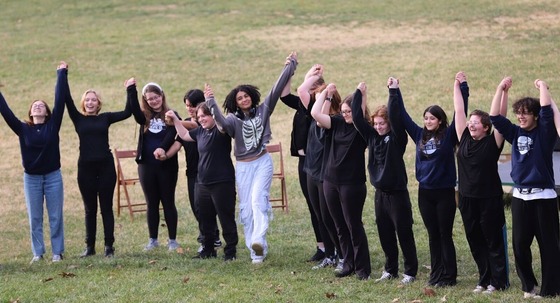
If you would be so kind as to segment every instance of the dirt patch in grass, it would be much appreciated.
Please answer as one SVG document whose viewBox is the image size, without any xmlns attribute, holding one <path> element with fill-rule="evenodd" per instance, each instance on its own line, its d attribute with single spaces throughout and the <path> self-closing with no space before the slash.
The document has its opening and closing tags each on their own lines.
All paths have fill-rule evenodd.
<svg viewBox="0 0 560 303">
<path fill-rule="evenodd" d="M 245 37 L 273 43 L 280 42 L 284 45 L 292 45 L 309 50 L 326 50 L 330 48 L 337 48 L 346 47 L 359 48 L 374 45 L 401 43 L 421 43 L 435 41 L 470 41 L 483 38 L 507 39 L 509 34 L 534 30 L 551 29 L 558 29 L 560 25 L 560 15 L 542 12 L 522 17 L 497 17 L 490 21 L 484 20 L 467 23 L 460 22 L 446 23 L 438 21 L 420 20 L 410 23 L 391 24 L 379 21 L 373 21 L 365 23 L 352 22 L 345 26 L 337 25 L 333 27 L 313 25 L 296 28 L 292 26 L 282 26 L 267 28 L 263 30 L 251 30 L 240 33 Z"/>
</svg>

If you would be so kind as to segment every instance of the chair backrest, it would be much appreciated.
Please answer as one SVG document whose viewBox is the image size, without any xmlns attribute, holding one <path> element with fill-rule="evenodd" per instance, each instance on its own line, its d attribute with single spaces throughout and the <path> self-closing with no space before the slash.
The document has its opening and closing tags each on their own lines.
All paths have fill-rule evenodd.
<svg viewBox="0 0 560 303">
<path fill-rule="evenodd" d="M 123 182 L 129 180 L 135 180 L 139 178 L 135 177 L 137 178 L 132 178 L 126 179 L 124 175 L 123 168 L 124 165 L 121 160 L 124 159 L 131 159 L 129 158 L 135 159 L 137 155 L 137 151 L 135 150 L 119 150 L 115 147 L 114 152 L 117 164 L 117 165 L 118 182 Z"/>
<path fill-rule="evenodd" d="M 280 142 L 277 144 L 271 144 L 266 146 L 267 151 L 273 159 L 274 164 L 273 179 L 281 181 L 276 183 L 276 187 L 274 184 L 271 187 L 271 195 L 275 195 L 268 198 L 271 203 L 273 208 L 282 208 L 286 212 L 288 212 L 288 201 L 286 183 L 284 172 L 282 146 Z"/>
<path fill-rule="evenodd" d="M 276 153 L 280 154 L 279 155 L 278 165 L 275 165 L 276 168 L 277 166 L 277 170 L 275 167 L 274 176 L 284 176 L 283 155 L 281 142 L 277 143 L 279 144 L 270 144 L 266 146 L 267 152 L 272 154 Z"/>
</svg>

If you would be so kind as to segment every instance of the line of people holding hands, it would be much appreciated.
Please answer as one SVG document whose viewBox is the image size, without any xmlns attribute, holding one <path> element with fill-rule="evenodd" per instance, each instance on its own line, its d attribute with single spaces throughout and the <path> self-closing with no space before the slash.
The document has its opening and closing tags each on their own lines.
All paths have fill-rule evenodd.
<svg viewBox="0 0 560 303">
<path fill-rule="evenodd" d="M 370 111 L 367 105 L 367 85 L 361 81 L 354 92 L 342 98 L 335 84 L 325 82 L 323 65 L 315 64 L 307 73 L 295 96 L 291 91 L 291 79 L 297 67 L 297 54 L 293 52 L 286 58 L 281 74 L 262 102 L 258 87 L 247 84 L 239 85 L 228 93 L 221 109 L 217 103 L 211 86 L 206 84 L 203 90 L 190 90 L 183 99 L 191 117 L 183 120 L 169 107 L 162 87 L 152 81 L 142 88 L 140 103 L 134 77 L 125 81 L 127 99 L 122 112 L 100 112 L 102 100 L 96 90 L 87 90 L 82 96 L 79 111 L 72 98 L 68 83 L 68 66 L 64 61 L 59 64 L 53 111 L 43 100 L 33 100 L 25 122 L 16 118 L 0 93 L 0 112 L 11 129 L 19 136 L 24 172 L 24 191 L 29 217 L 33 262 L 41 261 L 46 252 L 43 236 L 43 202 L 47 209 L 50 226 L 53 262 L 62 261 L 64 252 L 63 207 L 63 185 L 60 167 L 59 133 L 65 104 L 80 141 L 77 178 L 85 209 L 86 248 L 81 257 L 96 255 L 96 215 L 100 208 L 104 231 L 104 256 L 114 257 L 114 220 L 112 207 L 116 176 L 114 161 L 109 145 L 108 127 L 133 115 L 140 126 L 137 151 L 138 173 L 147 204 L 148 242 L 144 249 L 151 250 L 159 246 L 158 235 L 161 203 L 168 232 L 167 248 L 173 251 L 180 247 L 177 238 L 178 217 L 175 202 L 175 189 L 178 178 L 178 151 L 185 145 L 189 199 L 198 224 L 200 248 L 195 258 L 217 258 L 216 247 L 221 245 L 217 220 L 219 220 L 225 245 L 223 259 L 230 262 L 237 258 L 238 237 L 235 217 L 236 197 L 239 202 L 239 221 L 243 226 L 245 242 L 253 264 L 263 263 L 269 250 L 266 234 L 272 214 L 269 195 L 272 178 L 272 160 L 265 147 L 271 138 L 270 118 L 279 99 L 295 109 L 291 153 L 299 158 L 298 171 L 301 187 L 308 204 L 318 249 L 312 260 L 318 262 L 312 269 L 333 268 L 337 277 L 355 276 L 361 280 L 369 280 L 372 273 L 368 240 L 361 218 L 367 194 L 366 171 L 374 188 L 375 222 L 386 265 L 376 283 L 399 278 L 399 245 L 403 256 L 402 284 L 414 283 L 418 272 L 418 260 L 413 228 L 413 216 L 404 157 L 409 136 L 415 146 L 415 175 L 418 182 L 418 207 L 429 237 L 430 273 L 427 283 L 435 287 L 448 287 L 457 284 L 457 262 L 452 230 L 457 207 L 462 215 L 467 240 L 479 274 L 479 280 L 472 292 L 489 294 L 509 288 L 507 244 L 503 195 L 497 162 L 506 141 L 512 145 L 512 178 L 514 186 L 511 210 L 515 264 L 525 299 L 560 295 L 560 227 L 552 161 L 553 148 L 560 131 L 560 114 L 550 95 L 548 84 L 538 78 L 534 83 L 540 98 L 524 97 L 512 103 L 517 125 L 506 119 L 511 78 L 506 76 L 498 85 L 489 112 L 476 109 L 468 114 L 469 89 L 465 72 L 455 74 L 453 95 L 454 113 L 450 122 L 441 106 L 431 105 L 423 111 L 423 125 L 417 125 L 407 112 L 398 78 L 387 78 L 388 102 Z M 531 243 L 535 237 L 539 245 L 542 273 L 540 289 L 532 267 Z M 455 185 L 459 193 L 458 206 L 455 197 Z M 232 139 L 235 168 L 231 159 Z"/>
</svg>

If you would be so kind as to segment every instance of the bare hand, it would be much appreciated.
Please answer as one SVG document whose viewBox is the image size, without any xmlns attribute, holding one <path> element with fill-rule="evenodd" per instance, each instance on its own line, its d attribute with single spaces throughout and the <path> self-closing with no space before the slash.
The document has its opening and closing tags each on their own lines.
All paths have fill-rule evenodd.
<svg viewBox="0 0 560 303">
<path fill-rule="evenodd" d="M 500 87 L 503 89 L 501 90 L 508 91 L 510 87 L 511 89 L 512 83 L 512 78 L 508 76 L 505 76 L 500 83 Z"/>
<path fill-rule="evenodd" d="M 549 88 L 548 84 L 544 81 L 539 79 L 536 79 L 534 82 L 535 87 L 540 90 L 542 88 L 544 88 L 549 89 Z"/>
<path fill-rule="evenodd" d="M 312 76 L 314 76 L 321 77 L 323 74 L 323 66 L 320 64 L 316 64 L 311 67 L 311 68 L 307 73 L 305 77 L 305 79 L 307 79 Z"/>
<path fill-rule="evenodd" d="M 136 81 L 134 77 L 133 77 L 129 79 L 124 82 L 124 86 L 128 88 L 128 87 L 132 85 L 136 85 Z"/>
<path fill-rule="evenodd" d="M 326 88 L 327 92 L 327 97 L 332 97 L 337 90 L 336 85 L 333 83 L 329 83 Z"/>
<path fill-rule="evenodd" d="M 365 82 L 360 82 L 357 87 L 357 89 L 359 89 L 363 95 L 366 94 L 367 90 L 367 87 Z"/>
<path fill-rule="evenodd" d="M 162 161 L 166 160 L 167 158 L 166 154 L 164 149 L 160 148 L 157 148 L 153 153 L 155 159 Z"/>
<path fill-rule="evenodd" d="M 68 69 L 68 64 L 64 61 L 60 61 L 59 66 L 58 64 L 57 70 L 62 69 Z"/>
<path fill-rule="evenodd" d="M 454 79 L 460 83 L 466 82 L 467 80 L 467 78 L 464 72 L 463 71 L 459 71 L 456 75 Z"/>
<path fill-rule="evenodd" d="M 204 95 L 206 99 L 211 98 L 215 97 L 214 96 L 213 90 L 212 90 L 211 86 L 207 83 L 205 83 L 204 94 Z"/>
<path fill-rule="evenodd" d="M 178 119 L 178 118 L 174 111 L 172 110 L 170 110 L 166 112 L 165 115 L 166 120 L 169 120 L 174 121 Z"/>
<path fill-rule="evenodd" d="M 286 59 L 285 65 L 286 65 L 290 64 L 293 59 L 297 64 L 297 53 L 294 51 L 292 51 L 288 57 Z"/>
<path fill-rule="evenodd" d="M 398 79 L 393 77 L 389 77 L 387 81 L 387 84 L 388 88 L 399 88 L 399 81 Z"/>
</svg>

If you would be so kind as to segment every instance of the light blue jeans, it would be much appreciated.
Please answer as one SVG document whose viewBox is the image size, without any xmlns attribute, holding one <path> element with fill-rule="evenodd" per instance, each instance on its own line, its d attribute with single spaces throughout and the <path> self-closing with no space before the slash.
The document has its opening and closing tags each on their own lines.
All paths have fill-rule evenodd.
<svg viewBox="0 0 560 303">
<path fill-rule="evenodd" d="M 273 170 L 273 163 L 270 154 L 265 154 L 259 158 L 250 162 L 237 161 L 236 166 L 236 179 L 239 201 L 239 206 L 240 212 L 239 217 L 244 229 L 245 242 L 251 253 L 252 260 L 264 259 L 268 251 L 268 247 L 266 239 L 266 234 L 269 224 L 272 209 L 269 199 L 269 191 L 271 186 Z M 253 243 L 259 243 L 263 245 L 264 251 L 264 256 L 257 256 L 251 247 Z"/>
<path fill-rule="evenodd" d="M 30 226 L 30 231 L 33 256 L 40 256 L 46 253 L 43 235 L 43 202 L 46 201 L 46 206 L 49 220 L 51 244 L 53 254 L 63 254 L 64 250 L 63 208 L 63 201 L 64 199 L 62 175 L 60 169 L 44 175 L 33 175 L 24 173 L 24 190 Z"/>
</svg>

